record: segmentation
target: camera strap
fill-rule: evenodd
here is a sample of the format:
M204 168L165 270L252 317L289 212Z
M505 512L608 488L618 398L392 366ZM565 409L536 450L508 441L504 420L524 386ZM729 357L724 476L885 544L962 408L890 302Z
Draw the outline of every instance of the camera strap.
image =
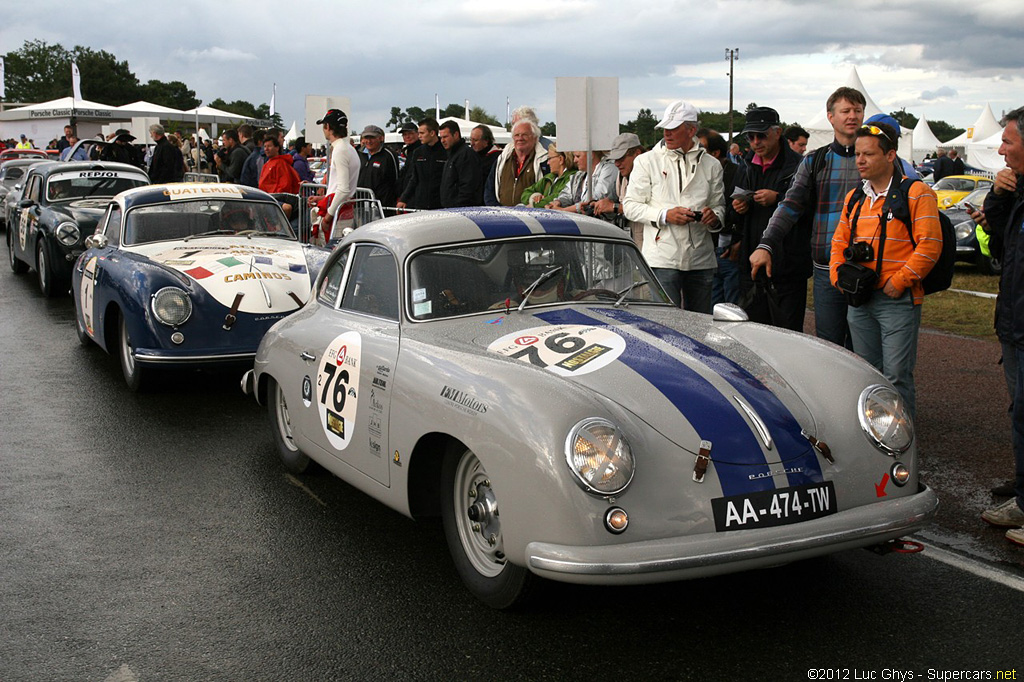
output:
M880 276L881 263L883 258L888 216L890 212L888 197L882 207L880 219L880 233L879 237L875 269L876 275ZM860 214L867 197L859 187L858 190L860 196L850 223L850 240L848 246L852 246L856 235L856 229Z

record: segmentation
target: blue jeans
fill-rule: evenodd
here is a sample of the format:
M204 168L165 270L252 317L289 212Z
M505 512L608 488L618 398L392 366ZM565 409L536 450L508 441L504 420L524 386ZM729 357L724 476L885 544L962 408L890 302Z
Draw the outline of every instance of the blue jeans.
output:
M814 266L813 277L813 284L816 336L825 339L853 351L847 319L847 305L845 295L831 284L829 270L820 268Z
M1024 510L1024 400L1013 400L1013 427L1012 434L1015 463L1015 489L1017 506ZM1015 353L1017 369L1015 395L1024 395L1024 349L1017 348Z
M869 302L859 307L849 307L848 320L855 352L875 367L892 383L903 399L912 419L916 414L916 403L914 377L922 306L914 305L912 293L908 288L900 298L893 299L877 289Z
M737 303L739 299L739 271L737 263L729 259L727 254L731 247L727 246L716 249L718 268L713 279L712 305L723 302Z
M686 271L667 268L653 268L655 274L675 305L682 307L686 310L708 314L712 313L712 293L715 269L692 270Z

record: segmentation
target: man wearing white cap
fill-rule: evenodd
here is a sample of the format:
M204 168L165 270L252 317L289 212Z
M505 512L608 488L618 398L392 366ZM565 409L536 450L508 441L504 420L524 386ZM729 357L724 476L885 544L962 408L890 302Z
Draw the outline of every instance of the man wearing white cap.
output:
M687 310L711 313L713 279L717 264L712 234L721 229L725 213L724 182L721 164L705 151L695 139L698 111L685 101L676 101L669 105L657 127L662 128L664 139L650 151L636 157L623 205L626 219L644 224L643 254L674 302Z

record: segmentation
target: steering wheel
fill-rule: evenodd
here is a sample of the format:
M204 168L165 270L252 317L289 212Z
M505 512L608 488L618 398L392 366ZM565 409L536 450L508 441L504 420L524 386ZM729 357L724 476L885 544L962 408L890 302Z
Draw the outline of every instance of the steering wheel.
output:
M607 289L599 288L585 290L574 295L573 294L572 301L578 301L590 296L595 296L599 294L606 294L616 299L620 296L615 292Z

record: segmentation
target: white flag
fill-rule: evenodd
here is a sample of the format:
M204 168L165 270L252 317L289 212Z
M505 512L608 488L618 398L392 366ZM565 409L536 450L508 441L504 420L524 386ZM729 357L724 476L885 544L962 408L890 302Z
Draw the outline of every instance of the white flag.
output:
M0 98L5 98L5 75L4 58L0 56Z
M269 110L269 114L272 118L275 113L276 86L274 82L272 96L270 101Z
M73 97L74 100L82 100L83 98L81 92L81 78L79 70L76 64L73 61L71 65L72 69Z

